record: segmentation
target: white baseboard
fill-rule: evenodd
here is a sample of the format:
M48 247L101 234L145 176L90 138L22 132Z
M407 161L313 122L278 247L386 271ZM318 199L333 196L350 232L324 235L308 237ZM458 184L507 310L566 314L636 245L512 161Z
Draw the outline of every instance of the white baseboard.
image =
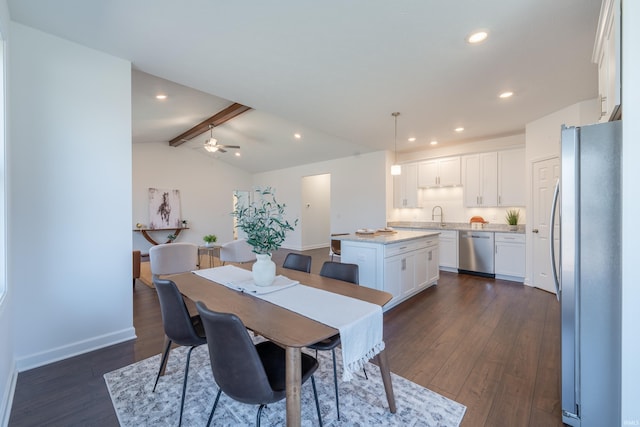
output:
M136 338L135 329L131 327L126 329L80 341L43 352L27 356L16 360L17 371L21 372L42 366L92 351L112 345L131 340Z
M4 427L8 427L9 423L10 416L13 399L17 382L18 371L14 362L13 366L12 371L7 377L7 382L2 389L5 391L5 394L0 402L0 414L2 414L2 418L0 418L0 425Z

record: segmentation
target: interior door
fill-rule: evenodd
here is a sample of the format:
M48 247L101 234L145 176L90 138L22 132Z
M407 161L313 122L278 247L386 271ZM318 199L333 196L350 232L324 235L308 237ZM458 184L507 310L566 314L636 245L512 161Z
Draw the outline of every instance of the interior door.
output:
M532 170L533 196L532 236L533 254L532 264L533 272L532 282L533 286L555 294L555 286L551 268L549 235L551 204L556 183L560 176L560 162L558 156L550 159L534 162ZM559 230L555 229L554 235L559 238ZM559 222L556 217L555 225L559 227ZM558 249L557 242L553 242L556 246L556 254Z
M330 240L330 174L323 174L319 175L307 176L302 178L302 197L301 218L300 222L301 228L301 246L303 250L315 249L329 246Z

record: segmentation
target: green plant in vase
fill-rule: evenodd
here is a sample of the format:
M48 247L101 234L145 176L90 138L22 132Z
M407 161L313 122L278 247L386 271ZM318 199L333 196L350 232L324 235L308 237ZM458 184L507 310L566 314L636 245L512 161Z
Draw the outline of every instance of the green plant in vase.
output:
M286 237L287 231L293 231L298 222L297 218L292 225L285 217L285 209L286 205L278 203L275 197L275 192L270 186L263 189L258 188L254 190L254 200L245 207L236 202L235 208L232 214L236 219L236 225L247 235L247 243L253 248L253 252L257 254L271 254L276 250L280 248Z
M281 247L286 237L287 232L292 231L297 224L297 218L292 224L285 217L285 211L286 205L278 203L275 197L275 192L270 186L263 189L258 188L253 191L253 200L246 205L238 201L234 207L232 214L236 219L236 226L245 233L247 242L253 249L257 256L257 262L253 265L254 281L257 285L264 286L270 285L275 277L275 265L271 259L271 254Z
M508 209L506 215L506 219L507 223L510 227L509 228L514 230L518 228L517 227L519 220L519 210L515 209Z
M212 234L207 235L203 236L203 241L205 242L205 246L210 246L217 241L217 236Z

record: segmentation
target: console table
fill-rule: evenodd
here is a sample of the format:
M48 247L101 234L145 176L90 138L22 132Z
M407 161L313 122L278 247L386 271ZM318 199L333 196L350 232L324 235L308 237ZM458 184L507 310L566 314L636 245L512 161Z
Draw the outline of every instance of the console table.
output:
M177 237L182 230L188 229L188 227L181 227L177 228L160 228L156 229L142 228L137 228L132 230L141 233L145 238L149 242L154 245L161 244L153 239L149 233L150 232L156 232L158 231L169 232ZM166 243L171 243L173 239L167 239Z

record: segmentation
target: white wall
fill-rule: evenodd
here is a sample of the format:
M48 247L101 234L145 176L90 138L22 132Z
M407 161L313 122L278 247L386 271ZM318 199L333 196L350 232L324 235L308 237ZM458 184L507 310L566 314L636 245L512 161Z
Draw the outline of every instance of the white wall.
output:
M276 189L278 201L287 205L287 218L292 219L301 218L302 196L302 177L311 175L331 174L331 233L352 232L362 227L375 228L384 226L386 222L386 194L382 189L386 188L387 152L382 151L367 154L257 174L253 176L255 186L271 186ZM301 228L297 227L295 231L289 233L283 247L299 250L302 246ZM327 246L329 246L329 236L327 236Z
M246 189L251 187L251 177L248 173L222 162L204 155L184 146L172 147L166 142L133 144L133 214L127 228L133 231L136 223L149 224L148 188L180 189L182 217L187 220L189 229L181 232L176 241L194 243L200 245L204 243L202 237L208 234L216 234L219 244L233 239L233 219L230 214L233 210L233 191L237 189ZM151 245L140 233L130 231L133 236L133 247L147 253ZM154 232L151 237L164 243L169 232Z
M6 235L6 217L7 205L5 201L7 186L5 151L0 144L0 195L2 214L2 219L0 223L0 279L5 291L4 296L0 290L0 425L7 425L17 376L15 365L13 335L12 337L11 320L12 306L14 299L12 289L7 282L6 266L7 258ZM2 70L0 77L4 79L0 88L0 138L6 139L8 134L6 123L7 117L8 97L4 89L6 82L6 63L0 63ZM0 41L9 42L9 15L6 0L1 0L0 5ZM6 55L6 50L3 45L0 50L4 50Z
M23 370L135 337L132 323L131 216L131 108L130 63L12 22L10 50L10 137L7 155L10 180L8 214L8 282L14 294L12 321L15 337L15 353L18 369Z
M640 366L637 359L640 354L640 342L638 330L640 323L640 286L638 282L638 270L640 231L637 222L637 216L640 211L640 200L638 188L640 181L640 169L637 164L640 157L640 82L638 78L640 74L640 25L640 3L636 0L623 0L622 5L622 93L623 115L623 161L622 165L623 183L623 244L622 335L622 414L621 418L623 425L640 425Z

